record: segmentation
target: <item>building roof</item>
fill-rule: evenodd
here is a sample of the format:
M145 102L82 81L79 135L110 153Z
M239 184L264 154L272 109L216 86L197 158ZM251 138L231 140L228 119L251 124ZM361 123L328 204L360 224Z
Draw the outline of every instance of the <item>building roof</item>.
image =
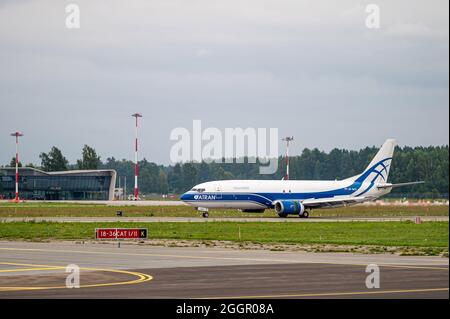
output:
M19 172L21 175L36 176L42 175L51 176L84 176L101 175L99 176L106 175L112 175L116 174L116 171L112 169L88 170L72 170L64 171L50 172L46 172L42 170L30 167L19 167ZM15 167L5 167L0 169L0 171L11 171L15 172Z

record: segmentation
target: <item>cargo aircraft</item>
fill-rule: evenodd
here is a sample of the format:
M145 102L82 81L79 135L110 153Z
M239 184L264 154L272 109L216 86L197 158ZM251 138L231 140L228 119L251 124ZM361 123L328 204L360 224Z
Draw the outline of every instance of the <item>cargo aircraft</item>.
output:
M342 180L329 180L325 181L311 180L228 180L214 181L198 184L180 197L182 201L203 212L203 217L208 217L208 209L235 209L251 213L261 213L268 209L274 209L280 218L290 215L297 215L302 218L307 218L311 209L322 208L332 208L352 205L374 200L389 193L393 188L423 183L422 181L393 184L388 182L388 177L397 140L387 139L376 155L367 167L361 174Z

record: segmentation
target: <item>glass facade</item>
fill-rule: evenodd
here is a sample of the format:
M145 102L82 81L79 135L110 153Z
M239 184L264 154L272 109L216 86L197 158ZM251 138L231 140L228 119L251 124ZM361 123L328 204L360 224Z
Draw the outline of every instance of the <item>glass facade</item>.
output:
M19 199L34 200L111 200L113 196L116 172L112 170L80 171L54 172L48 173L30 168L19 169ZM15 196L15 168L0 168L0 197L7 199L13 199Z

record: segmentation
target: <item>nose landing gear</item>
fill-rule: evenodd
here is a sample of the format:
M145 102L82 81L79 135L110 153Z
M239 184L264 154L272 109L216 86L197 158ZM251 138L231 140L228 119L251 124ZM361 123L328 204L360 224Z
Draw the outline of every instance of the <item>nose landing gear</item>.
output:
M208 208L198 207L197 210L201 212L202 212L202 216L203 218L207 218L209 217Z

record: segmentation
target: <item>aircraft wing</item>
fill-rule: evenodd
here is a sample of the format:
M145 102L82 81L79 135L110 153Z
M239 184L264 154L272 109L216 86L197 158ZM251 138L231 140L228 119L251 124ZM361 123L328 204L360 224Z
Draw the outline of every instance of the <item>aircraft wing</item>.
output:
M334 198L312 199L307 199L302 201L302 204L307 208L331 208L351 205L360 203L376 199L372 197L346 197L344 198Z

